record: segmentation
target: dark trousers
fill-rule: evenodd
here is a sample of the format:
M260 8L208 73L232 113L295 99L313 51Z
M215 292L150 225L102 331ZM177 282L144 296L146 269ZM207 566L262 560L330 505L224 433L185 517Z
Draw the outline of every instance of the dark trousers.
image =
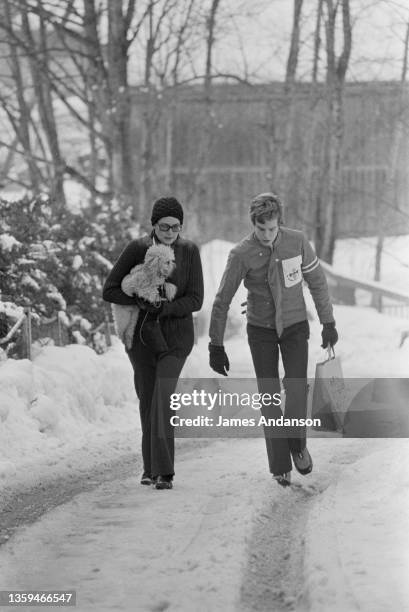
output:
M142 452L144 471L153 476L162 475L174 475L174 430L170 423L170 417L175 414L170 408L170 396L175 390L180 373L186 360L186 356L175 355L171 353L167 353L158 359L149 348L145 346L137 339L127 353L133 368L135 389L138 397L142 432Z
M305 419L307 410L307 373L309 326L308 321L302 321L284 329L282 336L278 337L276 330L247 324L248 341L257 379L259 392L272 394L280 392L279 369L279 353L281 353L285 376L283 381L285 390L285 418ZM291 452L296 452L304 449L306 444L306 432L305 427L297 427L293 434L286 435L283 429L265 426L264 430L270 473L277 474L288 472L292 469ZM264 417L277 419L282 416L281 406L272 404L261 409Z

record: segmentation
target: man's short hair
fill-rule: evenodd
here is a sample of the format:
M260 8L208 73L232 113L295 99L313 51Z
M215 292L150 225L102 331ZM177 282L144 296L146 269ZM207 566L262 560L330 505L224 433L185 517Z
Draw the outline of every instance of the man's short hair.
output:
M265 223L265 221L277 218L280 225L282 221L283 207L280 199L275 193L269 192L260 194L253 198L250 208L250 217L254 226L256 222Z

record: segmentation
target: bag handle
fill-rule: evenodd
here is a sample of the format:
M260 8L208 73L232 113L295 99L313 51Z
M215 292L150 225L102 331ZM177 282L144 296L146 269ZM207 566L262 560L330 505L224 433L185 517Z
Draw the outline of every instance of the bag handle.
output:
M146 311L143 319L140 326L139 333L139 338L141 342L144 346L146 346L148 345L144 342L142 334L143 326L146 320L148 315L148 311Z

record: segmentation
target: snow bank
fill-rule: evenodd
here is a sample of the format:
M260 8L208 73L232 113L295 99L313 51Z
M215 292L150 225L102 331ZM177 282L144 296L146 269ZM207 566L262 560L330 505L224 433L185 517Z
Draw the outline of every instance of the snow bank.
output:
M137 407L130 366L120 343L116 339L113 346L105 355L98 355L88 347L75 345L63 347L45 346L31 362L27 360L8 360L0 366L0 477L4 484L24 466L38 459L46 457L51 461L55 454L64 454L85 443L87 437L127 430L138 426Z
M377 237L363 237L338 240L336 240L333 264L334 269L340 274L353 275L363 280L373 281L374 277L376 244ZM406 291L409 284L409 235L389 236L384 239L384 246L381 261L381 283L386 284L391 288L396 288L396 290Z
M409 338L400 346L403 333L409 329L409 321L407 320L378 313L374 308L353 307L334 305L334 314L339 335L339 341L335 348L335 353L341 358L344 376L348 378L368 378L409 377ZM309 363L309 376L314 376L316 363L324 360L326 352L320 347L321 341L321 327L314 310L314 320L310 321L311 335L309 348L310 352ZM306 294L307 308L312 312L311 298Z
M221 240L214 240L201 246L201 257L203 266L204 288L204 300L202 310L198 313L199 325L200 330L207 335L210 319L212 305L219 286L229 253L234 244L230 242ZM245 322L245 318L240 312L244 309L240 306L247 298L247 292L242 283L233 299L230 307L226 329L226 337L242 332Z
M386 610L406 610L409 599L409 586L407 578L409 563L409 513L409 470L401 468L408 465L409 457L408 440L372 441L372 453L344 468L341 475L318 499L309 517L306 532L306 550L305 563L306 585L310 609L316 612L359 610L363 612L382 612Z

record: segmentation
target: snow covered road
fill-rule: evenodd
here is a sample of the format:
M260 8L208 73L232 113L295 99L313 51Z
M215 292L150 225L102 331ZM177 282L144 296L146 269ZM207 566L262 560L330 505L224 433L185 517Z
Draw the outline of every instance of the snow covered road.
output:
M311 439L310 446L315 462L315 471L306 478L295 475L296 487L286 490L273 483L267 469L263 439L231 439L216 441L183 454L178 463L174 491L160 491L139 485L137 476L106 483L45 514L37 523L24 528L0 549L0 574L3 589L77 589L77 611L147 611L282 610L378 610L367 591L362 599L362 584L378 584L381 577L380 593L394 603L394 609L405 609L405 582L402 575L387 576L379 564L368 559L368 545L360 547L360 532L364 531L364 540L378 536L382 551L400 557L400 571L404 573L405 557L395 540L396 524L388 537L388 530L377 525L376 510L370 500L359 499L360 469L356 469L351 486L356 494L355 507L351 507L351 492L345 474L359 461L373 467L373 459L382 444L381 460L390 457L388 469L408 455L406 441L379 441ZM409 483L404 483L394 497L404 503L409 489ZM359 515L365 505L372 508L364 529ZM388 498L390 493L387 480L382 478L381 496ZM353 568L347 567L352 558Z
M71 502L54 510L37 523L25 529L0 550L0 574L8 588L43 588L56 589L58 584L77 589L77 610L202 610L235 609L235 602L240 586L240 570L251 529L253 511L261 501L264 493L259 481L270 479L260 468L256 478L248 479L249 473L257 463L264 467L265 460L263 440L231 440L212 443L212 452L201 449L193 457L191 453L178 467L175 490L167 492L140 486L136 477L116 483L107 483L93 492L81 495Z

